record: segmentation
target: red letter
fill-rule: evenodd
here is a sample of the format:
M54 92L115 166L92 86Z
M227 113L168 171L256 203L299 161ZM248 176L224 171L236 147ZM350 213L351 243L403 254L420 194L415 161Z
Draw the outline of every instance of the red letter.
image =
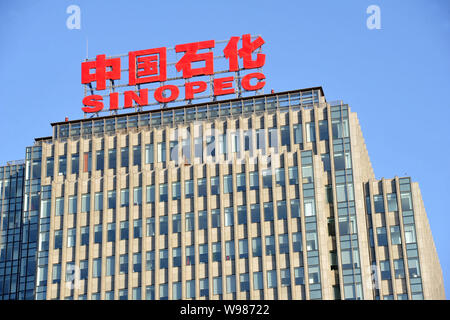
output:
M263 39L259 37L252 42L251 41L251 34L247 34L242 36L242 48L238 52L240 57L244 59L244 68L247 69L258 68L262 67L265 63L265 54L257 53L257 59L255 60L252 59L252 54L255 50L259 48L265 43Z
M231 37L227 45L223 50L225 58L229 59L229 71L237 71L239 67L238 64L238 53L237 46L239 39L239 37Z
M194 94L197 93L203 92L206 90L207 86L206 82L202 81L197 81L195 82L186 82L185 85L185 100L189 100L194 98ZM194 89L194 87L195 86L198 88Z
M233 84L234 77L232 76L230 77L226 77L222 78L214 79L214 95L216 96L223 95L232 94L235 92L233 86L232 88Z
M256 83L258 84L252 85L250 84L250 80L253 78L260 80L264 80L265 78L264 74L260 73L250 73L243 77L241 82L244 89L248 91L255 91L260 89L264 87L266 83L264 82L266 81L260 81Z
M183 69L183 78L190 78L194 76L206 75L210 75L214 73L214 61L213 52L197 53L197 50L215 48L215 41L213 40L198 42L179 45L176 45L175 49L177 53L180 52L186 52L182 58L177 62L175 66L177 71L179 72ZM192 68L192 63L195 62L200 62L198 61L205 62L205 66L197 68Z
M100 102L103 100L102 96L98 95L91 95L89 96L84 97L82 101L84 105L89 107L84 107L83 106L82 111L86 113L95 113L101 111L103 108L103 102Z
M161 103L164 103L173 101L177 99L179 95L179 90L177 86L173 85L164 85L155 90L154 94L155 100L156 100ZM162 93L166 90L170 90L172 94L168 97L164 97Z
M106 59L106 55L97 55L96 61L90 61L82 63L82 84L88 84L96 80L96 90L104 90L106 87L106 79L115 80L119 80L121 76L120 63L120 58ZM91 74L90 71L91 69L95 69L95 73ZM111 67L111 71L107 71L106 67Z
M117 92L111 92L109 96L110 106L110 110L118 110L118 101L119 93Z
M128 108L132 107L134 100L139 106L143 106L148 105L148 89L140 89L139 92L139 96L133 91L125 91L124 94L124 108Z
M167 79L166 72L167 67L166 54L166 47L157 48L130 52L129 53L129 85L164 81Z

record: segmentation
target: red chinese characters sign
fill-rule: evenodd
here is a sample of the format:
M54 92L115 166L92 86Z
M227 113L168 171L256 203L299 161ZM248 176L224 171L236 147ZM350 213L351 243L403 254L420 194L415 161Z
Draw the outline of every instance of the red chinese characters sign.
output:
M209 86L211 90L210 98L226 95L235 94L245 91L256 91L262 89L265 85L265 77L261 70L265 63L265 54L260 52L264 41L260 36L254 37L247 34L240 37L230 37L222 51L223 56L214 56L216 41L212 40L176 45L174 49L176 55L182 55L175 63L168 63L168 49L164 47L128 52L128 69L121 69L123 62L120 58L108 58L104 55L97 55L95 60L83 62L81 68L81 82L89 88L91 95L84 96L82 110L86 113L96 113L105 110L105 103L104 98L109 98L109 111L119 110L119 92L115 89L132 86L136 89L121 92L123 100L122 108L140 107L155 104L203 98ZM215 61L218 57L227 60L225 70L215 70ZM176 75L172 77L168 77L168 68L174 66ZM149 101L149 91L153 92L154 104ZM110 88L110 93L102 96L99 92ZM216 75L233 72L235 75L216 77ZM165 84L174 80L184 81L180 84ZM128 71L128 79L122 75L123 71ZM129 80L124 84L117 85L120 80ZM180 98L180 87L184 94L184 98ZM153 84L157 86L152 88L142 87ZM242 68L238 66L241 60ZM248 72L252 69L258 72ZM94 95L94 89L98 92Z

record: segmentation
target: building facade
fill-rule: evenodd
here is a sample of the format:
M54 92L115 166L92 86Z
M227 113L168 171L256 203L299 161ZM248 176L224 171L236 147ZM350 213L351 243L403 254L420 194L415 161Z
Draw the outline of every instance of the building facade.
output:
M26 151L25 163L0 167L1 216L0 299L65 299L86 300L109 299L386 299L445 299L442 273L418 185L407 178L376 180L356 115L342 102L327 103L321 87L119 115L53 123L53 136L38 139Z

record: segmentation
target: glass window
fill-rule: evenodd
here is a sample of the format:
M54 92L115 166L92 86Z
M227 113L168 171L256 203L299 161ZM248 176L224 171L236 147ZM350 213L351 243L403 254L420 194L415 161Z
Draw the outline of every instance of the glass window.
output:
M275 241L274 236L267 236L265 237L266 255L274 255L275 253Z
M128 167L129 165L128 160L129 156L128 147L125 147L121 148L121 167Z
M141 253L134 253L133 256L133 272L141 272L142 264L142 258Z
M303 285L304 283L304 268L302 267L296 267L298 268L294 268L295 285Z
M80 260L80 278L81 280L85 280L88 279L88 260Z
M136 220L134 220L133 225L133 232L134 238L141 238L142 236L142 220L140 219Z
M149 271L154 270L155 266L155 252L153 251L147 251L146 254L146 270Z
M390 194L387 194L388 210L389 212L398 211L397 200L396 194L394 193Z
M397 245L401 244L401 237L400 230L400 226L392 226L390 227L391 235L391 241L392 245Z
M84 194L82 195L81 212L90 212L90 194Z
M230 240L225 242L225 256L227 261L229 260L233 260L235 259L235 255L234 240Z
M259 188L259 178L257 170L256 172L249 172L250 186L250 190L258 190Z
M290 201L291 211L291 218L299 218L300 216L300 203L299 199L293 199Z
M202 263L208 263L208 244L200 244L199 247L199 262Z
M218 195L220 191L219 181L219 177L212 177L210 178L211 184L211 195Z
M323 153L325 154L321 154L322 164L323 162L324 171L331 171L330 154L328 153Z
M168 200L168 189L167 184L160 184L159 186L160 198L160 202L167 202Z
M59 283L61 279L61 264L54 264L52 268L52 283Z
M415 243L416 241L415 230L414 225L405 225L404 228L405 236L405 240L407 244L410 243Z
M116 167L116 149L109 149L108 152L108 168L111 169L115 169Z
M119 258L119 263L120 273L123 274L127 274L128 272L128 254L121 254Z
M55 215L58 216L62 216L64 213L64 198L62 197L58 198L56 198Z
M220 210L218 209L215 209L211 210L211 222L212 228L219 228L220 226Z
M276 168L275 171L276 184L280 186L285 186L285 177L284 168Z
M209 285L208 278L204 278L199 280L200 297L207 296L209 295Z
M234 212L233 207L229 207L224 209L225 219L224 224L225 222L225 226L233 226L234 224Z
M272 188L272 171L269 169L267 169L262 171L263 181L263 188Z
M67 247L74 247L76 242L76 228L71 228L67 230Z
M197 178L198 192L198 196L201 197L206 197L207 195L207 189L206 182L206 178L199 178L198 180Z
M81 245L88 245L89 243L89 226L83 226L85 227L81 227Z
M66 169L67 165L66 161L66 157L65 155L61 155L60 157L59 155L59 161L58 159L59 167L58 174L61 175L65 175L66 173ZM35 177L38 175L32 175Z
M173 215L172 216L172 224L173 228L172 232L174 233L178 233L181 232L181 214L175 214Z
M237 192L244 191L246 191L245 174L246 173L238 173L237 175L236 173L236 178Z
M224 193L232 193L233 191L232 179L232 175L226 175L223 177L224 189Z
M396 259L398 260L394 260L394 266L395 278L404 278L405 276L404 264L403 259Z
M317 250L317 233L315 232L307 232L306 235L306 241L307 251L313 251Z
M186 246L185 255L186 253L186 265L194 265L195 263L195 249L194 245L190 245L192 246Z
M298 252L302 251L302 237L301 232L297 232L292 234L293 250L294 252Z
M289 183L290 185L294 185L298 184L298 168L296 167L289 167L288 169L289 179Z
M116 241L115 240L115 224L114 222L112 223L108 223L107 226L107 241L110 242Z
M71 159L71 167L72 165L71 173L74 174L78 174L79 170L79 155L77 154L72 154ZM84 154L88 154L90 153L86 153Z
M286 201L282 200L284 201L278 201L277 204L277 210L278 220L286 220L287 218L287 212L286 205Z
M326 120L319 120L319 134L320 140L328 140L328 121Z
M110 190L112 191L108 191L108 208L111 209L115 209L116 207L116 194L115 190Z
M419 262L418 258L409 258L408 260L408 264L409 274L410 278L416 278L420 276L420 271Z
M146 191L146 199L147 203L154 203L155 201L155 188L152 184L152 186L147 186Z
M75 214L77 211L77 196L69 196L69 214Z
M181 186L180 182L173 182L172 185L172 200L177 200L181 199Z
M199 230L207 229L207 212L205 211L198 211L198 226Z
M309 279L309 284L313 284L320 283L320 278L319 267L317 266L313 267L309 267L308 277Z
M111 257L106 257L106 275L109 276L113 276L114 274L115 261L114 256L109 256Z
M268 270L267 273L267 282L268 288L276 288L277 286L277 277L276 270Z
M129 226L128 221L123 221L121 222L120 223L120 240L128 240L129 236Z
M260 208L259 204L251 204L250 208L251 210L251 222L254 223L259 223L260 221Z
M413 210L412 203L411 194L409 193L402 193L401 196L401 200L402 210L404 211Z
M232 293L236 292L236 280L235 275L230 275L226 276L226 283L227 293Z
M95 258L97 259L93 259L93 272L92 276L93 278L97 278L101 276L101 258Z
M193 198L194 196L194 189L193 180L186 180L185 183L185 198Z
M186 298L189 299L195 298L195 280L187 280L186 283Z
M154 163L154 145L152 144L147 144L145 147L145 160L146 164L149 164Z
M168 234L168 217L166 216L160 216L159 220L160 226L160 235L163 235Z
M192 213L186 213L185 216L185 231L193 231L194 229L194 222L195 224L194 217L194 213L190 212Z
M96 192L94 198L94 208L96 211L100 211L103 210L103 192Z
M134 205L141 205L142 203L142 188L140 187L135 187L133 190L133 199Z
M212 250L213 262L220 262L221 260L221 243L219 242L217 242L212 244Z
M129 192L128 188L124 189L121 189L121 207L127 207L129 204Z
M246 239L240 239L238 243L239 245L239 257L240 259L244 259L248 258L248 240Z
M267 221L273 221L273 203L271 202L265 202L264 205L264 220Z
M94 243L101 243L102 241L102 224L96 224L98 225L94 225Z
M384 211L384 203L383 196L381 195L374 195L373 197L374 201L375 211L377 213L383 213Z
M315 214L315 205L314 198L309 198L311 199L304 199L304 204L305 216L314 216Z
M306 139L307 142L314 142L315 140L315 123L313 122L307 122L306 125L305 129Z
M302 125L300 124L296 124L293 126L294 134L294 142L295 144L299 144L303 142L302 139Z
M281 234L278 236L279 244L279 253L282 254L288 254L289 252L288 234Z
M177 247L172 249L172 266L175 267L181 267L181 247Z
M288 268L284 269L282 269L280 270L281 286L290 286L290 269Z
M263 279L262 272L254 272L253 275L253 286L254 290L262 290L264 287L263 283Z
M261 257L262 255L262 249L261 238L259 237L255 237L253 238L252 239L252 253L253 257Z
M133 165L138 166L142 165L141 164L141 148L138 144L138 146L133 146Z
M386 280L391 279L390 267L389 260L384 260L386 261L380 261L380 265L381 277L382 280Z
M162 284L160 284L159 294L160 298L160 300L167 300L168 298L168 284L166 283Z
M182 287L181 282L173 282L172 287L172 300L177 300L181 299L182 293Z
M62 239L63 233L63 231L61 230L55 230L54 235L54 249L62 249L62 243L63 237Z
M165 162L166 160L166 143L164 142L160 142L162 143L158 143L158 162Z
M388 245L387 238L386 228L384 227L378 227L377 230L377 236L378 246L386 246Z
M242 225L247 224L247 208L244 204L243 206L238 206L237 208L238 224Z
M240 290L241 292L245 292L250 290L249 278L249 274L247 273L243 273L245 274L240 274L239 280L240 282Z
M281 139L281 145L284 146L289 146L290 144L290 132L288 124L287 126L282 126L280 127Z
M104 170L104 150L99 150L97 151L96 152L96 170Z
M168 249L164 249L159 251L159 268L162 269L167 269L169 266L169 252L166 250Z

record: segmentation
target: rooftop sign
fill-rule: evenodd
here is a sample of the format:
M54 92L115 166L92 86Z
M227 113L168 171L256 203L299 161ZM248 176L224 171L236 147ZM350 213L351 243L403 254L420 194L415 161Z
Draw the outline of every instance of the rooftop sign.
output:
M143 107L162 104L165 108L168 103L183 102L192 103L192 100L205 100L214 101L217 97L233 95L240 97L247 92L257 92L265 86L265 77L262 71L266 58L262 51L262 47L264 43L263 37L246 34L241 37L233 36L227 41L219 41L211 40L177 45L173 48L162 47L129 52L127 55L108 57L103 54L97 55L95 59L88 59L81 64L81 81L85 88L85 95L82 109L85 115L108 111L115 114L120 109L132 108L139 112Z

